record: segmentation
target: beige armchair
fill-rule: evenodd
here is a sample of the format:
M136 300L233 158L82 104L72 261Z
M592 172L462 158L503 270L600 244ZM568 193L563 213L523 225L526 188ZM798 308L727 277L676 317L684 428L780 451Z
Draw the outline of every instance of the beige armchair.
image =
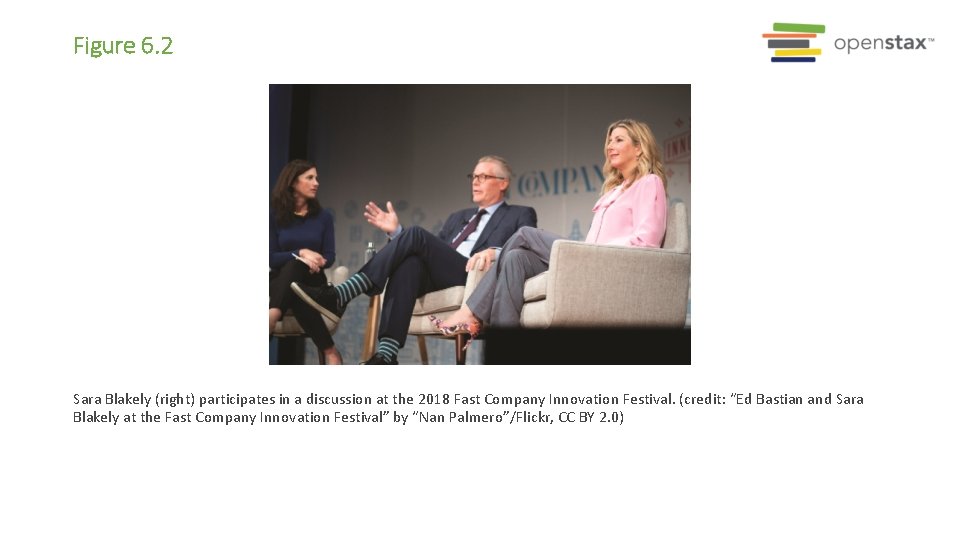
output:
M557 241L552 247L548 271L526 281L524 289L524 304L521 314L521 326L533 328L566 327L616 327L633 326L656 327L681 327L685 326L690 275L690 246L689 221L686 206L678 202L669 208L663 248L640 248L605 246L562 240Z
M466 342L467 336L459 335L454 338L447 338L434 328L429 319L431 315L444 320L458 310L486 272L486 271L473 270L468 273L466 285L453 287L429 293L417 299L412 316L408 334L417 336L422 364L428 364L428 358L425 337L439 337L447 339L456 339L456 364L461 365L465 364L466 353L463 349Z

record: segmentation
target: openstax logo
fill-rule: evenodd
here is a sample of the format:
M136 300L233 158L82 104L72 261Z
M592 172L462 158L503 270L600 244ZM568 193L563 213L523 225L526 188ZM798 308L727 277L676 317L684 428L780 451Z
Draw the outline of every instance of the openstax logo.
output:
M761 36L767 40L767 48L775 50L770 62L779 63L813 63L822 55L823 49L811 46L812 41L826 32L825 24L785 23L773 23L773 33L765 33ZM847 55L868 51L876 53L882 51L926 51L936 40L932 37L903 36L898 33L896 36L852 38L838 37L833 42L833 49L840 51L846 51Z
M815 62L817 56L821 55L821 48L811 48L811 40L821 34L825 33L825 25L797 23L773 23L773 33L766 33L762 36L767 39L768 49L775 49L770 62L781 63Z

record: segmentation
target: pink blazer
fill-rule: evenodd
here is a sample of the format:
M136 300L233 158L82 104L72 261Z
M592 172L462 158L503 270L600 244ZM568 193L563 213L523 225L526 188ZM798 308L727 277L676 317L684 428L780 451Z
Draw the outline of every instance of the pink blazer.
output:
M598 244L641 247L660 247L664 238L666 224L667 202L663 184L659 177L653 174L649 174L633 182L625 191L622 185L612 190L598 200L593 209L594 215L591 226L585 241Z

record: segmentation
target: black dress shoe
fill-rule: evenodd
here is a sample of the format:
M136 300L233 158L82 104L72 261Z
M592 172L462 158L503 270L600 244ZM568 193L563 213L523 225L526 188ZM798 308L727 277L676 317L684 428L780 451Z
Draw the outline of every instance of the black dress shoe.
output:
M315 287L299 284L295 282L291 284L291 289L305 302L310 306L335 323L339 322L345 310L345 306L340 308L338 297L334 287L330 286L322 287Z
M361 365L398 365L398 361L395 359L390 359L380 353L375 353L371 358L366 361L361 363Z

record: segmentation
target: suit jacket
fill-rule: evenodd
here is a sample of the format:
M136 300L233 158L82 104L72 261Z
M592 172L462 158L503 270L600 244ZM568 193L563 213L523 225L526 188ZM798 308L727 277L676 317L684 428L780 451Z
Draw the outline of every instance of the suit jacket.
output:
M523 226L537 227L537 215L533 208L524 206L512 206L504 202L490 218L472 250L471 255L488 248L501 248L511 236ZM475 207L455 212L450 215L438 235L439 238L449 243L453 241L479 209Z

